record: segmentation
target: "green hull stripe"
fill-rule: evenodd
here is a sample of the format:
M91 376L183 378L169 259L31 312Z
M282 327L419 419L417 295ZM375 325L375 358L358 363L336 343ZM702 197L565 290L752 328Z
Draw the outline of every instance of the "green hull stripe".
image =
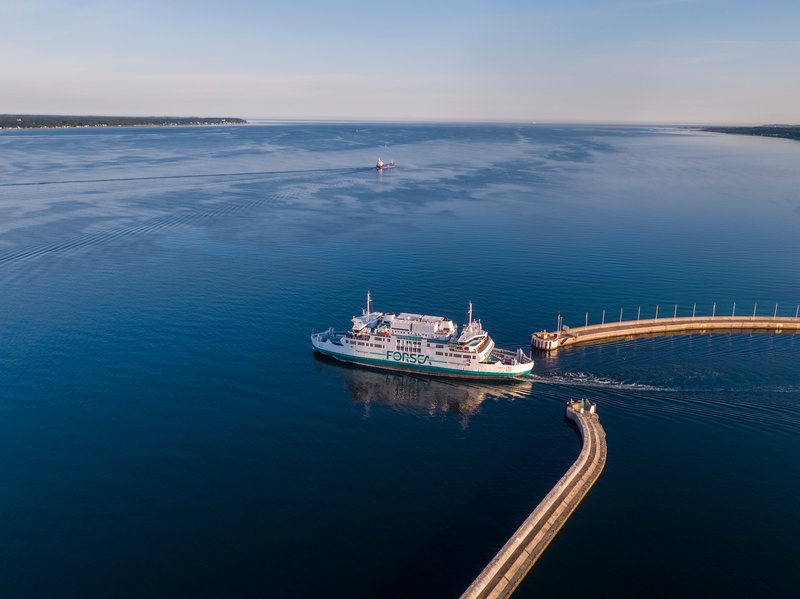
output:
M340 354L312 346L314 350L322 354L347 362L357 363L387 369L396 370L425 372L433 374L449 374L474 378L511 378L530 373L532 371L533 365L526 371L515 373L497 373L451 369L421 365L417 365L400 362L381 360Z

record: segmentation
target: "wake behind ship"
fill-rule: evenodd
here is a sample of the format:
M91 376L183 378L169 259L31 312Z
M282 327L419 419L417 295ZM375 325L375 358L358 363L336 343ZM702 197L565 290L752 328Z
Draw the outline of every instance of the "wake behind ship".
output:
M478 320L472 319L472 306L470 302L468 320L460 335L453 321L445 317L405 313L371 312L371 295L367 293L367 306L360 316L354 316L352 329L348 331L336 331L332 328L324 332L311 334L311 342L315 351L340 360L377 368L467 379L507 379L531 373L534 361L520 349L515 352L499 349Z

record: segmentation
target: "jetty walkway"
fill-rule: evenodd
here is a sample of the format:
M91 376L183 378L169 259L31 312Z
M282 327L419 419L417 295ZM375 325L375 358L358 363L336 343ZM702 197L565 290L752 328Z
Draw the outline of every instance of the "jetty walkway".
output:
M550 351L561 347L626 339L632 339L637 337L719 332L733 332L800 333L800 318L775 316L713 316L672 317L612 322L578 327L569 327L562 325L560 320L556 331L540 331L532 334L532 347L539 350Z
M576 461L463 594L460 599L504 598L510 596L553 539L601 474L605 464L607 451L605 434L596 412L596 405L586 400L568 402L565 415L577 424L583 441L583 447Z

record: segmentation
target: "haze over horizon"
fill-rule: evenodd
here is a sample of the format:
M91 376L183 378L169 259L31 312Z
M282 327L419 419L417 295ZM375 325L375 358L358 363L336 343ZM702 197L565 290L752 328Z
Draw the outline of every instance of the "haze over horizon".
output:
M458 2L388 4L344 1L334 7L317 0L281 6L242 0L227 3L177 0L166 9L152 0L135 3L118 0L11 0L0 2L0 17L6 25L0 49L9 59L0 75L0 113L106 115L237 116L262 119L432 121L558 121L684 123L800 123L800 60L800 4L786 0L765 0L757 5L739 0L616 0L600 3L587 0Z

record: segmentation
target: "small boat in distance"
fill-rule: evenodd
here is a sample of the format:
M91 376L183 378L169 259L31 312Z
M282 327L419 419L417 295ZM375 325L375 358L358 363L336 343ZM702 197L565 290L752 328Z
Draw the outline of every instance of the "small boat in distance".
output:
M394 169L395 165L393 160L388 163L385 163L379 158L376 165L376 170L380 171L390 169Z

